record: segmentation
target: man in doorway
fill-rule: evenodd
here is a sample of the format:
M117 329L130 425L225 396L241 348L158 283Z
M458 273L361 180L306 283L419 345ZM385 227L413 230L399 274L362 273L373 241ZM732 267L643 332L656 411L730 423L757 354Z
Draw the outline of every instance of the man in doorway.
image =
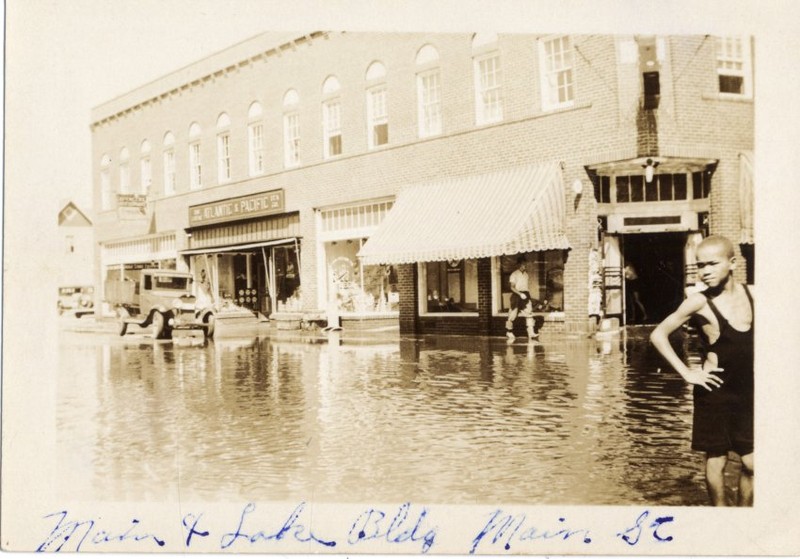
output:
M511 292L510 308L506 325L506 335L510 343L516 339L513 333L513 323L521 311L526 318L526 327L529 340L538 340L538 331L545 320L541 317L533 317L533 310L541 306L540 302L532 300L529 291L529 277L527 271L525 256L518 256L517 261L517 268L510 276L509 280Z
M638 322L645 323L648 318L647 312L641 299L641 281L635 268L632 264L628 263L624 268L625 287L626 299L626 309L630 324L634 324Z
M747 286L733 281L733 271L736 265L733 246L727 238L720 236L710 236L700 243L697 250L697 269L706 290L692 294L651 333L651 340L654 346L683 378L694 386L694 407L692 449L706 452L705 472L707 488L712 505L725 506L724 472L730 450L741 456L742 467L738 487L738 505L752 507L754 450L753 435L753 401L754 353L753 300ZM704 347L704 359L701 370L692 370L679 358L667 338L689 319L697 320Z

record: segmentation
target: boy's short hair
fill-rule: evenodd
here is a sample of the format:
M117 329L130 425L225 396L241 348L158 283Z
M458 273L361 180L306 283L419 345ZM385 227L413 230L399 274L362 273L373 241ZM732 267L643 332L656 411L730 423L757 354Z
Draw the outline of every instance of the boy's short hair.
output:
M733 244L728 238L721 235L711 235L700 241L702 242L698 245L698 249L703 246L714 246L720 248L725 255L729 258L733 258L735 255Z

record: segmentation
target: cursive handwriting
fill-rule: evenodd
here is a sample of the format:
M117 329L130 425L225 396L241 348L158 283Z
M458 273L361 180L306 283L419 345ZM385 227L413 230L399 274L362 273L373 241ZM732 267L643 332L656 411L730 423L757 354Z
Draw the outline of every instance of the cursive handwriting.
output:
M558 518L559 525L555 528L543 529L529 524L526 514L514 515L506 514L499 508L492 514L490 519L472 541L472 546L469 553L474 554L484 538L492 537L489 541L493 545L503 542L503 549L507 551L511 549L511 543L515 540L521 542L536 540L547 540L556 539L567 540L573 537L580 537L585 544L591 543L590 531L584 528L576 529L569 528L564 524L566 520L562 517Z
M289 536L293 537L297 542L304 543L312 542L327 547L335 547L337 543L333 540L323 539L318 537L299 520L305 508L304 501L296 507L278 530L273 532L260 530L250 533L244 528L246 517L255 510L257 506L253 503L248 503L244 508L240 516L239 523L234 532L225 533L220 539L220 549L227 549L240 540L253 544L262 541L279 541ZM187 539L189 543L193 534L201 534L196 530L198 522L194 523ZM183 523L186 527L186 517Z
M422 553L427 553L434 544L436 533L436 528L425 529L422 526L429 511L424 507L416 516L416 521L409 519L412 504L404 502L390 521L386 522L387 516L385 512L370 508L361 513L353 524L348 534L347 542L352 545L368 540L385 539L388 543L397 544L409 542L422 542L421 549Z
M162 548L166 542L152 533L140 533L140 520L135 518L131 520L131 525L124 531L111 530L100 528L96 520L68 520L68 511L65 510L47 515L42 518L57 518L56 524L47 537L39 546L36 551L40 552L49 551L70 551L79 552L84 544L100 545L105 543L130 541L137 542L151 542Z
M641 540L643 529L645 531L644 522L649 516L650 512L646 510L638 516L634 526L630 527L616 535L631 546L636 545ZM662 536L658 531L663 524L674 522L674 517L668 516L655 518L648 528L652 530L652 537L657 542L668 542L673 540L673 536Z

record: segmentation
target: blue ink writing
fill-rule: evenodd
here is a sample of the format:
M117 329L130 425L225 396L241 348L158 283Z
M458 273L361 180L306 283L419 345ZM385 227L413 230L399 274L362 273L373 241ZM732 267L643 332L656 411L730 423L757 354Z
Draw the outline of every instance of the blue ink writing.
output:
M275 532L259 530L251 534L244 528L246 516L255 511L255 503L248 503L244 508L240 517L239 524L235 531L224 534L220 540L220 549L226 549L230 547L240 539L252 544L261 541L279 541L291 535L297 542L304 543L312 542L327 547L336 547L336 541L322 539L316 536L312 531L298 520L305 509L305 503L300 503L287 518L280 529Z
M210 533L207 531L202 531L198 529L198 524L203 515L202 513L197 516L190 513L185 515L182 521L184 528L188 529L188 532L185 543L185 547L190 547L193 536L207 537Z
M509 551L513 540L521 542L536 540L547 540L558 539L565 541L574 537L580 537L585 545L592 542L589 529L572 529L565 526L566 518L558 518L560 525L554 529L545 530L526 524L528 518L523 514L514 516L506 514L499 508L492 515L488 522L475 537L472 542L472 546L469 553L473 555L485 537L493 545L503 542L503 549Z
M649 515L649 511L644 511L638 517L634 526L628 528L623 532L616 534L629 545L633 546L639 543L644 528L644 524ZM659 533L659 528L664 524L674 522L674 517L670 516L656 517L649 526L649 529L652 529L652 537L658 542L668 542L674 540L671 535L663 536Z
M160 547L165 546L165 541L152 533L138 533L140 521L135 518L131 520L131 524L124 532L111 531L99 528L96 520L68 520L68 511L61 511L47 515L43 518L57 517L57 523L45 540L37 547L37 552L50 551L70 551L79 552L84 544L100 545L105 543L130 541L137 542L151 542Z
M347 542L352 545L365 541L379 539L385 539L388 543L397 544L409 542L422 542L421 549L422 553L427 553L434 544L436 535L435 528L426 529L422 527L429 510L424 508L417 514L415 521L410 519L411 503L403 503L390 521L386 522L387 514L375 509L368 509L361 513L353 524L349 532Z

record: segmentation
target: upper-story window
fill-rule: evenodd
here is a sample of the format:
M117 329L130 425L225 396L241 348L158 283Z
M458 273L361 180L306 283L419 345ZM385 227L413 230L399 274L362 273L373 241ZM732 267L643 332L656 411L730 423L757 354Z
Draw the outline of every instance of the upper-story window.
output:
M217 159L218 183L224 183L230 181L231 177L230 129L230 117L225 113L221 113L218 118L217 123Z
M265 167L265 157L264 134L262 118L262 108L259 102L253 102L248 111L248 167L250 176L256 176L264 173Z
M719 88L720 94L745 97L752 97L751 51L749 41L740 37L717 37L716 42L716 60Z
M340 84L338 80L335 76L329 76L323 84L322 92L323 96L322 112L323 124L323 155L325 159L341 155L342 151L341 105L340 92Z
M283 102L284 148L284 164L286 168L297 167L300 163L300 132L299 109L299 96L295 89L290 89L284 96Z
M476 124L486 124L501 121L503 117L502 90L502 76L499 52L497 48L497 34L477 33L473 38L473 52L476 110Z
M539 64L541 76L542 109L546 111L571 106L574 102L575 95L573 49L570 36L560 36L552 38L541 39L538 43L539 51Z
M110 169L111 159L108 154L104 154L101 159L100 166L100 180L101 202L101 210L108 210L113 208L113 188L111 182Z
M367 88L366 95L368 130L368 148L372 149L388 143L389 139L389 133L387 103L386 70L381 62L375 61L368 67L366 75Z
M148 140L144 140L140 147L140 193L144 195L148 194L152 181L151 149L151 145Z
M190 189L198 189L202 187L201 141L201 129L198 123L195 122L191 124L189 131L189 163Z
M163 141L163 157L164 195L171 195L175 193L176 185L175 162L175 154L174 147L175 139L173 134L169 131L165 133Z
M129 163L130 157L130 153L127 147L123 147L120 152L119 157L119 192L122 194L130 193L130 168Z
M418 124L418 133L422 138L441 134L442 130L441 83L438 52L432 45L425 45L418 51L416 59L417 69Z

